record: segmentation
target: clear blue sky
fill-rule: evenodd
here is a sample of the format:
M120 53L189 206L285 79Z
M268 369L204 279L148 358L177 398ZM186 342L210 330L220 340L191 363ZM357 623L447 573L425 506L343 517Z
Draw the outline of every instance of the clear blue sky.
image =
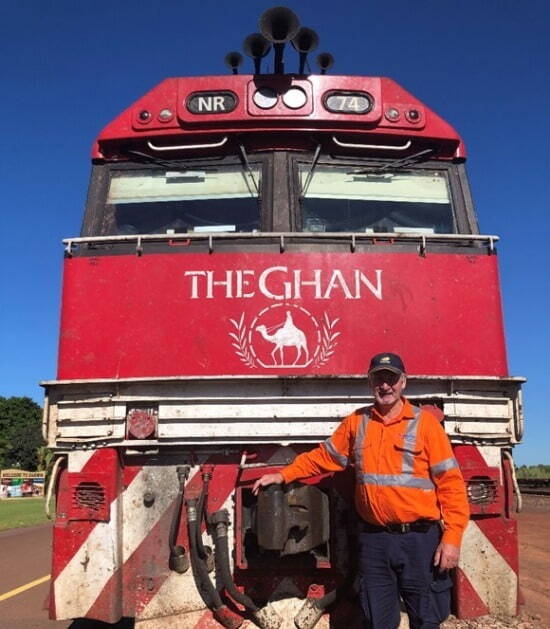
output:
M26 395L43 402L38 380L55 378L63 237L78 236L88 181L90 146L99 129L164 77L227 73L222 60L227 51L240 48L243 37L257 29L257 18L263 10L278 3L261 0L202 0L198 2L166 0L99 0L95 2L22 0L4 3L0 12L2 60L1 102L2 149L1 254L2 336L0 395ZM321 36L321 49L331 51L337 60L333 73L391 76L451 123L461 134L469 151L468 169L482 232L501 236L499 249L510 372L530 379L524 389L526 438L515 454L518 464L550 463L550 421L547 410L550 292L549 220L550 83L548 79L550 12L545 0L438 0L348 1L304 0L285 3L299 14L302 24L314 28Z

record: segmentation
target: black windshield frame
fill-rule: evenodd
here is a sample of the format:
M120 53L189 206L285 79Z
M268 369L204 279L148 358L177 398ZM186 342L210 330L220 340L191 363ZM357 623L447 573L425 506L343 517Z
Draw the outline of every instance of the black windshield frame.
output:
M300 201L300 182L298 163L310 167L314 153L288 151L266 151L247 155L252 164L261 164L260 232L301 232L303 219ZM106 201L112 174L124 170L163 169L167 166L135 161L114 163L96 162L93 166L81 236L106 236L109 231L107 223L109 219ZM407 170L431 171L436 170L445 173L450 193L455 232L461 234L478 234L479 230L470 192L464 164L432 160L408 166ZM329 156L322 153L318 161L319 166L336 165L358 170L375 166L386 166L390 169L392 160L374 160L370 158L351 157L347 158ZM190 158L186 160L173 160L174 169L181 168L197 169L220 165L243 165L240 157L236 155L213 158Z
M463 164L458 164L431 160L416 164L408 165L401 170L406 171L412 171L416 173L428 173L436 171L445 176L447 182L452 212L453 231L449 233L470 234L479 234L478 224L474 211L465 171ZM303 207L301 201L301 189L300 166L307 169L312 163L314 157L313 153L307 156L303 154L296 154L291 157L292 179L294 191L291 196L295 199L292 214L292 231L303 232L304 216ZM391 160L377 160L353 157L346 158L321 155L315 167L344 167L350 171L361 171L365 169L375 171L384 168L381 172L392 172Z
M238 156L202 159L174 160L171 165L148 162L98 163L93 166L85 213L80 236L102 236L113 235L113 206L108 203L108 195L112 178L125 173L147 171L152 173L170 170L205 170L218 167L234 167L247 170ZM261 174L261 194L258 198L259 231L272 231L273 217L271 204L265 201L271 198L271 158L269 154L265 154L249 156L249 161L252 167L257 167ZM139 233L156 233L149 231Z

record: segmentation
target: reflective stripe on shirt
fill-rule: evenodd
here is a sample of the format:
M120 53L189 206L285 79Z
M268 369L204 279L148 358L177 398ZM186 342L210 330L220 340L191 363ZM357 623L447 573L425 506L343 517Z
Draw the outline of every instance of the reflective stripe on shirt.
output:
M370 419L370 415L364 414L361 419L357 431L355 441L353 448L353 454L355 466L357 471L363 469L363 455L364 443L367 429L367 425Z
M409 421L404 438L403 448L406 448L403 453L402 466L402 474L380 474L362 473L358 471L363 469L362 460L358 460L362 455L362 447L365 435L367 422L369 418L365 415L359 428L356 443L356 457L357 481L360 484L402 487L407 487L431 490L435 489L435 485L430 479L417 477L412 476L414 465L414 451L416 447L417 434L420 417L420 408L414 407L414 418Z
M403 452L402 473L404 474L413 472L414 462L414 454L413 452L416 448L416 440L420 414L420 409L417 407L413 407L415 414L414 419L410 420L404 438L403 448L408 449Z
M330 456L335 462L343 467L347 467L349 461L347 457L338 452L329 437L324 443L325 448Z
M399 474L395 475L385 474L358 474L357 479L360 484L386 486L407 487L431 490L435 489L434 483L428 479L415 477L409 474Z
M430 472L431 470L432 475L436 476L440 475L444 472L458 467L458 463L454 457L449 458L444 460L430 467Z

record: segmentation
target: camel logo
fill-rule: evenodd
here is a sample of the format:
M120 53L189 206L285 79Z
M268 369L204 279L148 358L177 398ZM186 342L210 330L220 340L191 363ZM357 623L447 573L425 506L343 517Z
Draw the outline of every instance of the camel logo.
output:
M301 306L285 304L275 304L264 309L247 324L244 312L238 320L229 319L233 329L229 333L232 345L241 362L252 368L261 367L268 369L319 367L327 363L335 351L340 333L336 328L339 318L331 320L326 311L322 316L320 324L311 313Z

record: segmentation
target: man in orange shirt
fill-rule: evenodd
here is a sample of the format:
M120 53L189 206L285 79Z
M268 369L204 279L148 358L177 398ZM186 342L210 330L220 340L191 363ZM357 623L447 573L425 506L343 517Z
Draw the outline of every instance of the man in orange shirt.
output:
M328 472L340 471L353 463L356 476L355 505L362 522L360 541L361 604L366 618L366 627L373 629L395 629L400 623L400 595L405 604L411 629L436 629L449 614L451 581L447 570L457 566L461 540L469 515L465 486L448 438L440 422L429 412L413 406L402 394L406 385L405 368L400 356L383 352L372 357L368 374L375 401L373 406L357 410L343 420L331 437L315 449L300 455L280 472L265 475L256 481L253 490L256 495L262 486L286 483Z

